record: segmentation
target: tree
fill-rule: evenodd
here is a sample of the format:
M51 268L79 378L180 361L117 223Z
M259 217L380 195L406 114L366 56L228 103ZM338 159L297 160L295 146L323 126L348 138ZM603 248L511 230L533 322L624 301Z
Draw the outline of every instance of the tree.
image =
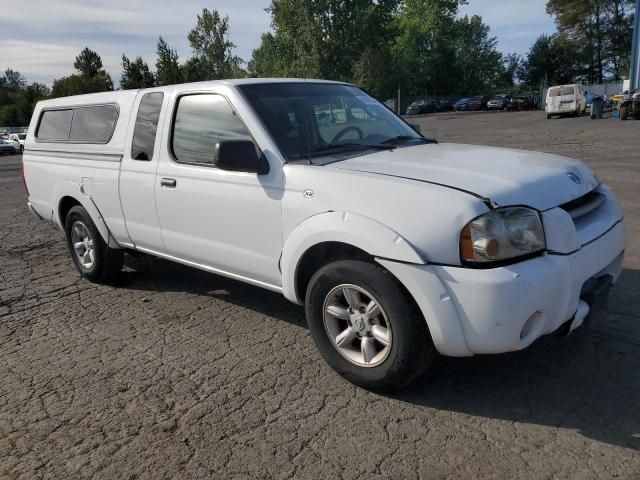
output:
M188 39L193 50L193 57L187 61L184 71L186 79L190 81L211 80L229 78L240 75L240 64L242 60L233 54L234 45L229 39L229 17L222 18L216 9L209 10L205 8L197 18L197 25L188 33Z
M33 112L36 103L49 95L49 89L44 85L37 83L28 84L22 75L18 72L11 69L7 69L2 77L0 75L0 125L11 126L23 126L28 124Z
M547 12L555 17L559 32L565 35L574 45L581 61L584 79L591 83L595 82L602 83L607 72L613 72L615 78L619 78L621 68L630 52L631 22L634 0L547 0Z
M123 70L121 76L120 85L122 89L128 89L149 88L155 86L155 78L153 74L150 70L148 64L139 56L132 61L123 54L122 57L122 62Z
M385 84L393 72L391 49L393 38L392 18L399 0L320 0L313 2L302 0L273 0L267 11L271 14L273 33L263 34L260 47L255 50L248 68L252 76L297 77L310 77L352 81L357 78L368 88L378 91L389 89ZM377 70L373 72L367 69L375 66Z
M499 86L508 88L516 86L517 82L519 78L519 74L522 70L523 59L520 55L512 53L503 56L500 75Z
M576 55L577 46L565 35L557 33L553 35L540 35L530 49L526 58L521 67L519 75L526 84L537 89L542 81L546 81L550 85L564 84L574 82L579 74L580 68Z
M497 51L497 38L489 36L490 28L482 22L481 17L475 15L470 18L466 16L456 22L457 33L456 38L456 63L460 78L460 93L479 94L491 91L495 85L499 83L503 62L502 54Z
M4 87L10 89L18 89L26 87L26 81L24 77L18 72L11 69L7 69L4 73L4 77L0 77L0 87Z
M107 91L113 90L113 84L110 76L102 67L103 65L100 56L95 52L85 47L79 55L75 58L74 66L79 73L74 74L54 80L51 93L52 97L59 97L91 93Z
M74 68L80 72L84 76L88 78L92 78L98 75L103 68L103 64L100 56L95 51L91 50L86 46L77 57L74 62Z
M171 85L182 83L183 77L179 63L179 59L177 51L170 48L166 41L160 36L158 41L157 48L156 73L156 83L158 86Z
M394 35L392 54L396 61L392 68L398 84L407 95L412 96L436 95L451 93L452 89L451 78L458 77L455 62L455 19L459 6L464 1L454 0L405 0L400 3L398 12L394 17L392 35Z

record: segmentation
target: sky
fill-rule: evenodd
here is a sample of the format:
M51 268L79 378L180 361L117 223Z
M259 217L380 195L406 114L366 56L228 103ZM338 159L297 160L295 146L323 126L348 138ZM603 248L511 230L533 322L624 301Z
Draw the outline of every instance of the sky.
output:
M10 68L20 71L29 81L38 81L50 85L54 79L74 72L73 60L85 45L101 54L105 67L117 85L120 75L122 53L132 58L140 54L152 67L155 63L155 52L158 35L162 36L185 60L192 53L185 35L195 26L197 14L204 8L214 8L230 18L231 40L237 45L236 54L248 62L254 48L259 46L261 34L270 30L270 17L265 10L271 0L22 0L0 0L0 71ZM546 0L469 0L468 4L462 7L460 15L481 15L499 41L498 47L502 52L525 54L538 35L555 31L553 21L545 12Z

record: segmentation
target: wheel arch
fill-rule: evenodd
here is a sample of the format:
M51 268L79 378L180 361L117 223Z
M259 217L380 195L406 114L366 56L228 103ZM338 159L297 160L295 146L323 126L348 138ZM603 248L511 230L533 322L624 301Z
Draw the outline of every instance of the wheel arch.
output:
M424 264L425 260L409 241L390 228L368 217L344 212L326 212L309 218L298 225L289 235L285 241L282 252L281 265L283 294L290 300L299 304L303 303L306 288L311 277L316 270L329 262L339 258L387 258L407 263Z
M115 240L98 209L91 198L82 191L82 187L74 182L66 181L59 186L56 192L57 203L54 215L54 221L64 232L65 221L69 211L75 206L81 206L87 211L105 243L112 248L118 249L122 248Z

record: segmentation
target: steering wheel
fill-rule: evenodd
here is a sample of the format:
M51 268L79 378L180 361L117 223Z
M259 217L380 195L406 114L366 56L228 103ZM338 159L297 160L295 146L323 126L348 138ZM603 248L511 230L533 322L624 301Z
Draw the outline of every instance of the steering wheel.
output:
M362 130L358 127L353 125L345 128L338 132L330 143L332 144L336 144L343 136L352 131L355 131L358 135L360 140L364 139L364 134Z

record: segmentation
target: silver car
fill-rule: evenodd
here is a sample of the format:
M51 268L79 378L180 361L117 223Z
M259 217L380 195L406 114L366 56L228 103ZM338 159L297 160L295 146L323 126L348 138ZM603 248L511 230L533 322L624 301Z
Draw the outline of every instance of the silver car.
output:
M10 142L5 141L0 139L0 155L10 154L11 155L15 154L19 152L19 148L16 143Z

